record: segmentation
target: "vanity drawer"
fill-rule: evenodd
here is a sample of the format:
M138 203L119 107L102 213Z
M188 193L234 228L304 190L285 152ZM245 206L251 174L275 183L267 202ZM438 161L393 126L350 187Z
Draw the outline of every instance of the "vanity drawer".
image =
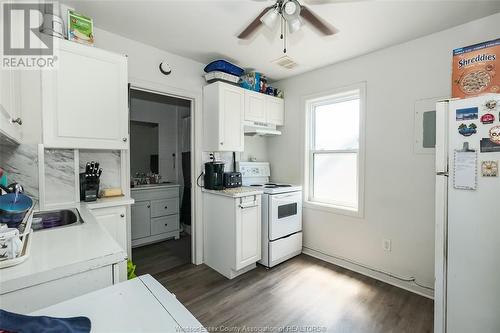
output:
M176 214L179 212L179 199L177 198L171 198L173 199L156 200L151 202L151 217L157 217L169 215Z
M170 232L175 231L179 229L179 215L171 215L169 216L161 217L157 218L153 218L151 221L151 235L155 235Z

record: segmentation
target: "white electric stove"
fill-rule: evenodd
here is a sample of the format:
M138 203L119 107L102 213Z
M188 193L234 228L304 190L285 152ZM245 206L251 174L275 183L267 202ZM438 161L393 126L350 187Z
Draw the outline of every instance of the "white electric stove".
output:
M268 267L272 267L301 253L302 249L302 186L298 185L286 184L273 182L269 180L270 174L270 166L268 162L237 162L237 169L242 175L242 185L261 189L264 193L262 199L262 260L258 262Z

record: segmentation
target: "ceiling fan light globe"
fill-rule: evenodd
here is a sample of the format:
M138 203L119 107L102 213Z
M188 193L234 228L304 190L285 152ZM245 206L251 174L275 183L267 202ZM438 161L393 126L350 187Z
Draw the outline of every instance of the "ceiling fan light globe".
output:
M299 18L295 18L293 19L287 20L288 28L289 32L292 33L296 32L297 31L301 29L302 24L301 20Z
M269 28L273 28L276 24L278 20L279 13L277 9L275 8L271 8L261 17L260 21Z
M295 15L298 7L296 3L293 1L287 1L284 5L284 9L285 13L289 16Z

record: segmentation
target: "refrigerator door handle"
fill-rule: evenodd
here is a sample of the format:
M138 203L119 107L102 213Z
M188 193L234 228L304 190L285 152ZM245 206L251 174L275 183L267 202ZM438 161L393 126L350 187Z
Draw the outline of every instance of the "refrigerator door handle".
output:
M442 176L449 177L449 173L447 172L437 172L437 176Z

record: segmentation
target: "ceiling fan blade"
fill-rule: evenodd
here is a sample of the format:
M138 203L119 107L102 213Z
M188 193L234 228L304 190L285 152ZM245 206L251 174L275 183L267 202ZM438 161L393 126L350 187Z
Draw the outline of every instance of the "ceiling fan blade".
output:
M267 7L249 24L238 36L239 39L247 39L262 23L260 20L263 15L269 10L275 7L273 6L269 7Z
M301 6L300 16L301 16L316 28L325 35L332 35L338 32L338 30L332 26L327 23L322 21L319 17L306 7L305 6Z

